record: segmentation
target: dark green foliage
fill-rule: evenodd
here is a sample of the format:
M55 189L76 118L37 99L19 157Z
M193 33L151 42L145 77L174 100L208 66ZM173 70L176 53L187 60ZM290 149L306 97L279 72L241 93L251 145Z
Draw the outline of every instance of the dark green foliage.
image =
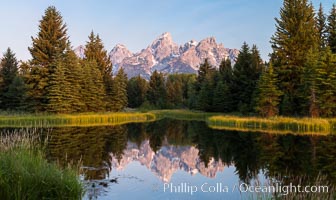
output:
M37 65L40 67L46 67L48 68L51 63L54 63L57 56L62 55L68 46L68 42L67 29L65 24L59 11L57 11L55 7L51 6L46 9L46 10L44 15L40 21L39 28L39 32L36 38L32 37L33 45L29 50L32 56L32 60L31 61L33 65Z
M48 102L46 110L49 112L60 113L65 113L69 108L69 104L68 100L64 94L67 92L63 90L68 88L67 87L67 83L64 71L65 67L62 63L55 63L54 70L50 75L48 85L46 89L48 90L47 97Z
M155 70L151 76L150 78L148 91L147 92L147 99L149 102L151 104L157 107L158 108L165 108L166 106L166 98L165 81L163 75Z
M8 100L6 101L4 101L2 105L6 105L6 109L11 110L21 111L27 109L27 104L26 99L27 101L26 92L26 86L24 82L22 77L18 76L16 76L13 80L13 81L9 86L8 90L5 94L4 92L4 99Z
M215 76L216 78L218 73L217 73L216 69L212 66L210 64L206 58L204 62L204 63L201 64L198 71L198 76L195 83L195 89L197 96L196 108L199 110L208 111L212 111L213 109L212 105L213 101L213 94L215 87L215 82L216 84Z
M328 22L327 32L328 34L328 45L333 53L336 53L336 4L333 4L333 5L327 20Z
M304 66L307 56L307 52L311 49L315 49L319 46L317 36L318 35L315 26L314 11L312 5L306 0L284 0L283 6L280 11L280 18L276 18L276 31L271 40L273 50L272 59L272 63L274 64L274 68L279 78L280 88L284 93L281 105L282 108L281 113L287 115L298 114L302 112L302 108L301 105L303 101L300 92L301 91L300 86L303 80Z
M321 115L325 117L329 117L336 116L336 55L332 53L330 49L328 48L323 52L321 52L320 58L317 69L317 73L316 75L318 79L317 82L319 89L317 92L317 96L320 110L321 110Z
M176 107L180 107L182 106L183 98L182 82L179 76L172 75L168 75L166 82L166 86L167 100L167 106L170 108Z
M112 110L115 111L120 111L126 107L128 103L127 90L127 76L124 71L123 68L120 68L118 72L113 81L112 94L112 100L111 98L112 106Z
M319 52L308 52L309 56L306 63L306 68L303 88L304 92L303 92L305 100L305 111L304 115L309 115L312 117L330 117L335 116L336 112L336 108L335 104L336 100L336 56L331 51L329 47L328 47L323 50Z
M320 49L324 49L327 45L327 32L326 17L324 13L322 3L320 3L320 6L316 17L315 17L317 33L318 33L318 38L319 47Z
M206 111L214 111L213 102L214 92L216 85L215 86L215 81L213 77L214 76L211 72L211 74L208 74L208 76L203 82L197 96L196 108L199 110Z
M92 31L89 36L89 40L85 46L85 50L84 55L85 53L85 58L83 59L87 60L96 61L99 70L101 71L102 75L112 75L112 64L108 56L107 52L104 48L104 46L101 39L100 39L99 35L95 35L93 31Z
M221 76L223 82L224 82L228 84L232 84L233 78L233 72L231 63L230 59L223 59L220 64L219 68L219 72Z
M186 103L187 107L191 109L195 109L197 104L197 94L195 88L196 80L196 76L191 76L187 83L187 97L188 97L186 101Z
M67 29L65 24L63 21L61 14L57 11L55 7L51 6L46 9L45 13L40 22L39 27L39 32L36 38L32 37L33 43L32 47L28 48L32 56L32 60L30 62L30 75L26 79L28 86L30 99L32 100L31 105L37 111L46 111L49 104L48 100L49 92L47 88L51 88L49 85L51 74L55 72L55 66L59 66L64 64L59 63L64 56L66 52L66 50L70 45L67 34Z
M212 104L214 111L219 112L229 112L232 110L231 105L232 107L232 103L230 89L227 83L220 81L219 81L214 91L213 104Z
M82 87L82 95L81 93L83 104L84 102L84 111L96 112L104 110L105 106L104 97L105 99L105 93L102 75L98 69L97 64L95 61L84 61L82 65L83 65L83 75L82 73L83 78L81 83Z
M243 113L253 112L252 98L253 100L253 91L255 90L257 81L258 80L263 67L262 61L260 57L259 52L256 46L254 44L252 50L249 47L245 42L242 47L238 56L237 61L234 67L233 74L233 83L232 87L233 95L233 100L235 107L234 108L239 111Z
M103 43L102 41L99 36L100 35L95 35L93 31L92 31L89 36L89 40L85 46L85 53L84 51L85 56L84 60L95 61L97 64L98 70L101 72L103 79L105 90L106 96L105 100L106 102L107 110L112 110L114 105L113 106L112 99L112 92L113 88L112 83L113 85L112 74L112 64L106 50L105 51Z
M1 60L0 67L0 104L0 109L13 110L23 110L26 98L26 88L24 83L18 72L18 63L14 54L9 47Z
M321 88L319 78L323 72L319 69L319 53L315 51L310 50L308 53L304 74L304 80L302 88L304 90L302 93L305 100L304 109L305 113L302 114L310 115L312 117L319 117L320 115L320 110L318 100L318 94Z
M258 81L256 91L256 105L255 109L261 116L266 117L271 117L273 116L278 115L278 106L280 102L281 91L277 88L278 81L275 73L274 72L272 64L270 64L268 68L263 72Z
M215 68L209 64L208 59L205 59L204 63L200 64L199 70L198 71L198 75L196 79L196 81L195 88L197 92L201 90L202 85L206 80L207 79L211 78L215 70Z
M139 76L134 77L129 80L127 86L128 105L129 107L134 108L140 107L145 101L146 99L146 95L148 88L148 82L139 75Z
M75 54L74 51L68 48L66 52L65 56L63 60L64 66L64 75L66 80L66 84L62 87L68 99L68 102L69 106L67 111L68 113L79 112L84 111L85 107L84 103L81 98L82 98L82 94L83 90L81 84L84 78L83 75L83 70L80 61Z

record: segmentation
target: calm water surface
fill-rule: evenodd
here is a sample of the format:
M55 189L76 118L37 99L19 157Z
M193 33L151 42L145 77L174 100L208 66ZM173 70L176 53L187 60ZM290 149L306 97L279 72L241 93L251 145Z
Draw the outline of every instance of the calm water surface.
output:
M110 127L91 127L53 128L51 132L47 150L48 158L57 161L65 166L70 162L77 162L81 159L83 171L81 177L87 188L85 199L251 199L251 193L247 194L239 191L239 187L245 184L254 185L267 185L270 180L278 180L284 183L289 181L295 184L295 180L302 180L298 184L315 179L320 173L327 178L328 183L336 183L336 136L310 136L276 135L261 133L247 133L232 131L221 131L209 129L204 122L169 120L161 120L152 123L132 124Z

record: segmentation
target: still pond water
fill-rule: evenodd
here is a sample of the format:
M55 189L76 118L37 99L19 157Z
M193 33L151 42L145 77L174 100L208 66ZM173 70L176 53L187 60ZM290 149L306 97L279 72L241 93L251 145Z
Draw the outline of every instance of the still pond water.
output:
M304 184L321 176L326 177L326 185L336 183L336 136L310 136L278 135L270 134L211 130L204 122L171 120L165 119L150 123L129 124L120 126L102 127L78 127L54 128L50 131L47 152L48 158L65 166L70 162L76 163L81 160L83 170L81 177L87 189L84 199L244 199L253 199L260 194L245 193L247 185L254 186L270 185L270 181L277 181L281 184Z

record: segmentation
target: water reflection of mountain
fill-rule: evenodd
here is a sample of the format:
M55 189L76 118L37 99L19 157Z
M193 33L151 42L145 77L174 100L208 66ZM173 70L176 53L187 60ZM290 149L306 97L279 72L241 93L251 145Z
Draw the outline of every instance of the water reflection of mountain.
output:
M145 166L161 179L161 180L165 182L169 182L173 174L178 170L182 170L192 175L199 173L207 177L214 178L217 172L224 170L224 164L220 161L215 161L214 159L210 159L210 161L206 167L204 163L199 157L199 151L196 147L192 146L175 146L167 144L161 147L159 151L155 152L151 149L149 140L144 140L140 146L132 142L128 142L126 148L123 152L123 157L119 160L112 155L111 159L112 168L118 170L122 170L131 162L138 162Z
M330 181L336 183L336 136L313 136L281 135L254 133L245 133L233 131L221 131L209 129L205 123L200 122L169 120L162 120L151 123L145 124L130 124L121 126L107 127L54 128L51 134L47 149L49 159L54 160L65 166L70 161L76 162L81 159L83 166L87 167L83 174L85 179L103 179L109 175L110 171L124 168L129 162L136 161L145 166L163 180L167 182L176 170L183 170L191 174L199 173L209 177L215 176L217 172L223 170L223 166L233 165L240 180L248 182L255 177L262 170L266 176L273 177L281 174L285 176L291 175L315 177L320 173L328 176Z

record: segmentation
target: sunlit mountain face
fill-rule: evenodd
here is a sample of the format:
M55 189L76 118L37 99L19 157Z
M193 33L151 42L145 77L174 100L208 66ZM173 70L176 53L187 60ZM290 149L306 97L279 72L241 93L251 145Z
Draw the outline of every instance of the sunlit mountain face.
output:
M220 62L224 59L229 59L233 65L239 53L238 49L224 47L223 43L218 43L214 37L208 37L198 42L194 40L191 40L183 45L179 45L174 42L170 33L166 32L161 35L145 48L140 51L141 52L134 53L128 50L126 46L122 44L118 44L110 51L109 55L114 67L113 66L114 75L122 67L129 78L139 75L147 79L148 79L155 70L164 73L196 73L201 63L206 59L208 59L209 63L215 67L219 68ZM85 47L81 45L76 48L75 52L78 57L84 58Z

